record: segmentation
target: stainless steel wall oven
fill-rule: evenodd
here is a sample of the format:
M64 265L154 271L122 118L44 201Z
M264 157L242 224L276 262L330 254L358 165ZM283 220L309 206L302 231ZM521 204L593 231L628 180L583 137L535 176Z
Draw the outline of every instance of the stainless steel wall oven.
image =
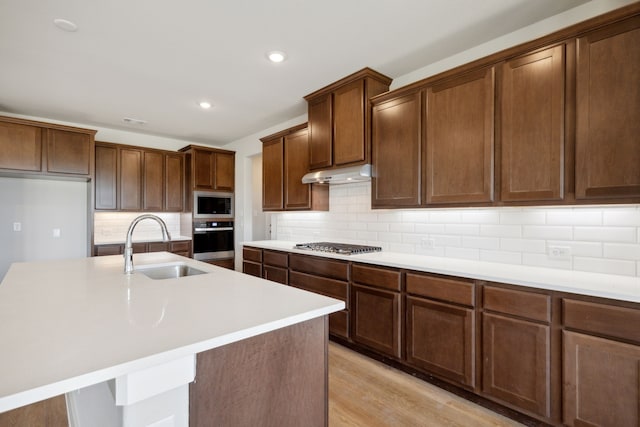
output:
M193 225L193 247L194 259L199 260L216 260L234 257L234 221L201 220L195 219Z

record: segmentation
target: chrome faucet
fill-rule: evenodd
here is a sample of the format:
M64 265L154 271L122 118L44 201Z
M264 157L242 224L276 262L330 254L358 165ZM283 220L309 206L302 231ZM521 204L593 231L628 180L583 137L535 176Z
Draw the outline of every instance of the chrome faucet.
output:
M163 236L163 241L170 241L170 235L164 221L158 216L150 214L146 214L136 217L131 223L127 233L124 254L125 263L124 264L124 273L129 274L133 273L134 266L133 265L133 259L132 236L135 226L141 221L145 219L152 219L159 223L161 227Z

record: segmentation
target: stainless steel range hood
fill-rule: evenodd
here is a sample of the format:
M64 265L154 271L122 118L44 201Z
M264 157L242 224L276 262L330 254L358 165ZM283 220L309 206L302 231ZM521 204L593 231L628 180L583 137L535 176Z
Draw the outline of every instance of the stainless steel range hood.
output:
M338 184L343 184L368 181L371 179L371 164L367 164L363 165L318 171L309 173L303 176L302 183L306 184L315 183Z

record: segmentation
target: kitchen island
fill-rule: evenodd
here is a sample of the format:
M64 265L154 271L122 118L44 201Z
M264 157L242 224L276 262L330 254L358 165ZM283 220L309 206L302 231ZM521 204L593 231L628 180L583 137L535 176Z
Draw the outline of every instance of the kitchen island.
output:
M0 413L65 393L69 404L76 390L107 383L118 406L135 405L157 393L169 390L166 384L152 384L153 390L138 390L133 386L146 378L157 379L185 367L193 369L193 360L198 360L194 373L198 388L192 386L190 391L191 403L200 402L200 415L215 406L205 396L197 395L199 389L219 396L225 391L199 378L216 378L222 384L233 384L237 390L229 391L228 396L237 398L226 410L245 412L240 395L252 395L254 402L264 390L277 395L277 386L290 393L298 387L312 387L320 392L307 393L300 388L295 394L302 397L314 396L323 399L315 407L323 408L326 422L326 315L344 308L344 302L284 286L165 252L134 255L134 265L138 271L130 275L123 274L123 258L116 256L13 264L0 286L0 339L3 349L0 355ZM142 268L177 263L200 270L205 273L186 277L155 280L142 273ZM167 425L184 425L184 419L170 415L158 420L146 420L144 426L159 421ZM275 407L260 407L263 416L285 417L292 414L278 413ZM269 360L280 360L280 365L265 364L262 352L268 352ZM177 384L189 382L189 374L180 373ZM228 372L222 367L214 360L229 362ZM232 380L244 377L243 390ZM310 372L320 372L324 380L317 373L312 382L307 377ZM74 424L74 408L69 408L70 424ZM293 368L297 368L304 374L296 380ZM219 414L232 423L233 414ZM243 372L251 373L256 381L248 380ZM213 351L214 361L209 358L199 359ZM183 401L186 384L182 384L180 394ZM306 346L296 346L301 341L309 341ZM312 348L314 354L303 355ZM311 407L308 402L300 408ZM263 384L270 379L274 384ZM255 371L264 368L270 372Z

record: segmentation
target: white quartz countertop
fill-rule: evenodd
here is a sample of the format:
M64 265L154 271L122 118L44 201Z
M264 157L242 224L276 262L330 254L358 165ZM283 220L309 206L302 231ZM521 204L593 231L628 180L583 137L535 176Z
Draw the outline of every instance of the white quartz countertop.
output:
M139 266L175 262L183 262L208 273L176 279L154 280L138 272L129 276L123 275L123 259L120 255L67 260L16 263L11 266L0 287L0 413L8 410L153 366L344 309L342 301L282 285L166 252L134 254L134 266Z
M342 255L306 250L294 249L295 242L269 240L265 241L244 242L243 245L337 259L419 271L523 286L613 299L632 302L640 302L640 277L635 277L526 266L476 261L391 252L386 251L355 255Z

